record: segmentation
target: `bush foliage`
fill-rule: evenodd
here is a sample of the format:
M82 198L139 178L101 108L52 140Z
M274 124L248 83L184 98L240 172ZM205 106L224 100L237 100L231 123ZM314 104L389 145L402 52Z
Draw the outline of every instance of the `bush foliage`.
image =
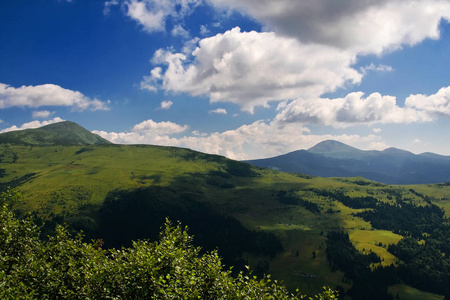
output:
M30 219L18 220L8 208L8 204L18 196L8 190L0 195L0 298L5 299L304 299L304 296L291 294L281 285L267 276L260 280L253 276L251 272L245 273L241 272L235 277L231 276L231 270L225 270L216 251L200 254L200 248L192 246L192 238L180 224L174 225L167 220L158 241L152 242L145 240L135 241L130 248L103 250L101 240L85 243L81 234L71 236L66 226L59 226L54 235L45 240L39 239L40 230ZM336 299L337 295L331 290L325 288L324 292L309 299Z

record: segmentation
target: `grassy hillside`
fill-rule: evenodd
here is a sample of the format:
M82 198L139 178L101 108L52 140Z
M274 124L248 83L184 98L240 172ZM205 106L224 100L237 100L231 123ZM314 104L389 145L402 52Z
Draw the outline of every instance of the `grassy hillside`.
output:
M207 248L222 247L223 254L239 254L241 262L249 264L262 272L270 272L275 278L282 279L289 288L315 293L324 285L334 287L340 285L346 290L352 286L341 270L331 268L327 260L326 248L327 232L346 230L352 243L360 253L367 254L374 251L382 260L372 266L398 264L399 260L386 250L388 245L398 243L403 237L398 233L376 228L356 214L367 210L367 208L354 208L336 195L336 190L350 199L360 199L371 196L381 203L395 204L398 198L418 206L424 206L431 202L445 208L448 217L450 212L450 185L393 186L376 183L359 178L322 178L284 173L256 167L224 158L180 148L134 145L47 146L14 145L2 143L0 147L0 182L2 189L12 185L23 194L23 200L14 206L21 211L34 211L38 217L48 222L64 221L93 235L101 233L110 244L126 243L125 238L146 238L158 231L164 216L180 220L192 229L194 234ZM391 287L404 299L411 290L402 285ZM424 300L437 298L414 289L414 295L422 295ZM234 228L239 234L227 233L227 228ZM229 245L247 245L236 250ZM279 240L282 246L282 251L276 247Z

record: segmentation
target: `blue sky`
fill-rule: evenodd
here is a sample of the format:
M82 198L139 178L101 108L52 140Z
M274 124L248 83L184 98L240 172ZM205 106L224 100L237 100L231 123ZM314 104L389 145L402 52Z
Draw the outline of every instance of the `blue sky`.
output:
M115 143L150 144L179 146L238 159L262 158L308 148L323 140L334 139L362 149L381 149L396 147L417 153L428 152L450 155L450 1L437 0L344 0L337 2L333 0L172 0L21 0L0 2L0 132L36 127L64 120L71 120Z

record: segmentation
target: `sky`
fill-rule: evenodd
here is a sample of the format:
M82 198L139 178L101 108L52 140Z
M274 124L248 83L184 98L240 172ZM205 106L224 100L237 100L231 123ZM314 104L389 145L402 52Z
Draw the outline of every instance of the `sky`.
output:
M322 141L333 139L364 150L382 150L393 146L416 153L431 152L450 156L450 0L132 0L21 0L0 2L0 132L33 128L65 120L72 121L114 143L166 145L182 147L239 160L271 157L302 149L307 149Z

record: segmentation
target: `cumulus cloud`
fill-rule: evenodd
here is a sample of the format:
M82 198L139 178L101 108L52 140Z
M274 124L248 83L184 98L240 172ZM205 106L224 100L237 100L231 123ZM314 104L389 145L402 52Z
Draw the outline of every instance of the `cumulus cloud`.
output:
M149 119L138 124L133 127L132 131L138 133L149 133L154 134L152 133L161 134L173 134L182 132L188 129L187 125L182 126L175 123L169 121L165 122L154 122L153 120Z
M227 114L227 110L223 108L218 108L214 110L212 110L208 113L215 114L222 114L226 115Z
M173 102L169 100L165 101L162 101L160 105L159 109L166 110L170 109L173 104Z
M349 82L356 83L360 82L362 75L350 66L354 63L355 57L335 48L319 45L305 45L292 38L279 37L273 32L243 32L237 27L222 34L200 40L199 45L192 53L193 59L185 54L161 49L154 54L153 63L159 65L152 70L150 76L145 77L140 86L150 89L161 88L167 91L180 92L185 92L194 96L203 95L209 96L211 102L231 102L240 105L243 110L252 112L255 106L267 106L268 101L277 101L302 97L316 97L324 93L333 91Z
M35 118L48 118L49 116L54 114L56 112L52 112L45 110L43 111L35 111L32 113L32 117Z
M58 117L54 118L55 119L44 121L34 121L22 124L21 126L17 126L15 125L11 127L1 130L0 129L0 133L1 133L20 130L38 128L47 125L64 121L64 120Z
M260 120L248 125L243 125L235 129L222 132L204 133L197 131L192 131L192 135L187 135L180 137L174 137L172 131L156 131L147 127L166 127L166 126L149 120L135 126L131 132L123 132L119 133L100 131L93 132L112 142L122 144L152 144L170 146L185 147L206 153L222 155L234 159L240 160L254 158L260 158L284 154L291 151L302 149L306 149L324 140L331 139L338 140L345 143L363 148L370 143L382 143L379 136L371 135L367 136L351 135L315 135L311 134L309 128L303 126L297 123L283 124ZM180 128L174 132L179 134L182 130L187 127L171 123L170 127ZM153 126L146 126L149 122Z
M298 99L278 108L281 112L276 116L275 121L283 123L291 123L295 122L304 123L322 124L337 127L345 127L350 125L359 124L369 125L374 124L426 122L434 120L427 112L417 110L411 107L399 107L396 103L396 98L392 96L383 96L378 93L374 93L365 98L363 97L364 93L360 92L349 93L345 98L332 99L324 98Z
M165 31L166 21L167 17L169 16L176 20L190 14L194 8L200 4L202 0L175 0L171 1L151 0L130 0L125 2L127 13L128 16L143 26L144 30L148 32ZM175 31L180 33L179 29Z
M48 84L33 86L22 86L18 88L12 87L6 84L0 83L0 109L12 107L32 107L34 108L44 106L69 106L80 111L88 109L93 110L108 110L108 104L97 99L91 99L76 91L69 90L53 84Z
M424 112L434 115L439 115L450 116L450 86L442 88L435 94L429 96L421 94L414 95L410 95L405 101L405 107L418 110Z
M428 38L435 39L439 37L439 24L442 19L450 20L450 2L445 0L343 0L339 1L331 0L299 1L285 0L208 0L215 6L221 9L228 9L237 10L250 15L270 29L281 34L297 38L306 43L322 44L329 45L361 54L380 54L385 51L397 49L403 45L414 45Z
M150 119L135 125L130 132L123 132L119 133L94 130L93 133L97 134L106 139L114 143L123 144L146 144L169 145L171 141L176 140L169 136L186 131L189 127L186 125L180 125L169 121L163 122L156 122Z

